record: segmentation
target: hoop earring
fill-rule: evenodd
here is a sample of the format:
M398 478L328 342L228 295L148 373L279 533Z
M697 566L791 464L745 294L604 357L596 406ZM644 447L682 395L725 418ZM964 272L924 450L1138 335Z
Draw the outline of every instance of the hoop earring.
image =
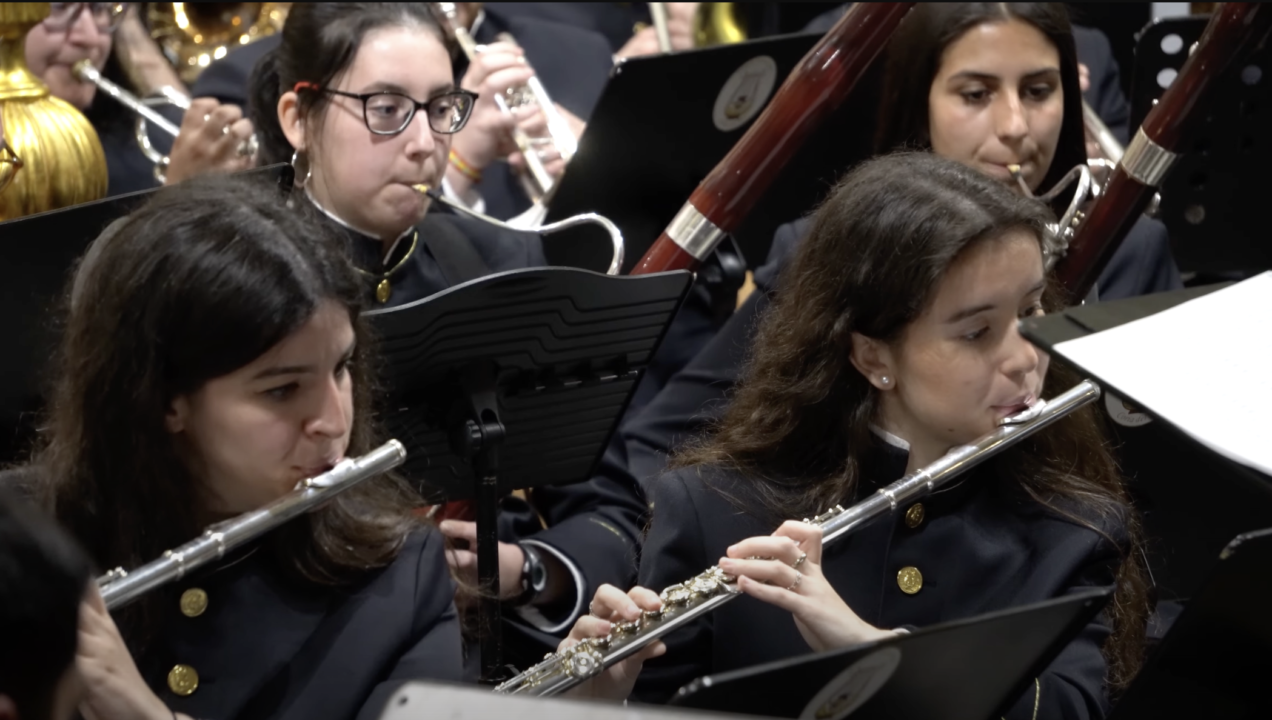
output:
M293 185L297 188L304 188L311 177L311 168L307 156L296 150L293 154L290 164L294 172L294 178ZM301 169L302 164L304 170L302 177Z

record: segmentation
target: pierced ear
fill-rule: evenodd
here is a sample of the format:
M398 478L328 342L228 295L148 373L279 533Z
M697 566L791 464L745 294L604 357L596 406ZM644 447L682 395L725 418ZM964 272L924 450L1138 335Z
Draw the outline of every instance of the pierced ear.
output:
M896 386L895 362L890 347L882 341L854 332L852 336L852 349L850 355L850 360L855 368L876 388L883 391L890 390Z
M165 414L164 421L165 427L167 431L173 434L179 434L185 430L186 422L190 412L188 399L184 396L180 396L173 401Z
M306 150L306 142L305 129L299 109L298 96L294 91L288 91L280 96L277 108L277 115L282 131L289 142L294 149L302 152Z

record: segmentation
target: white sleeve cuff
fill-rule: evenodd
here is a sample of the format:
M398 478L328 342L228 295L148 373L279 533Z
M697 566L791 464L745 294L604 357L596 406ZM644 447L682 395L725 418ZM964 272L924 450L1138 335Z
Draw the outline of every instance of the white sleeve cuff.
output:
M586 602L584 595L585 581L581 572L569 558L553 546L533 539L521 540L521 542L538 550L549 553L568 569L573 577L576 601L572 610L565 618L555 623L548 620L536 607L528 605L514 609L516 613L524 620L537 629L546 633L556 633L571 627L581 615Z
M441 183L443 196L447 199L463 206L473 212L480 214L485 214L486 208L484 201L479 192L474 188L470 188L469 192L464 196L460 196L454 189L444 174Z

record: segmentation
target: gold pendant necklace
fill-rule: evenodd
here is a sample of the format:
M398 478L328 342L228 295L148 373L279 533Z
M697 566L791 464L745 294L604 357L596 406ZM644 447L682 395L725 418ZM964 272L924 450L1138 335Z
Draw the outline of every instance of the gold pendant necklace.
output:
M402 259L391 268L378 276L379 280L375 288L375 298L378 303L383 304L387 303L391 296L392 288L390 277L403 266L415 251L418 239L418 229L413 234L410 247ZM361 274L373 277L377 275L356 267Z

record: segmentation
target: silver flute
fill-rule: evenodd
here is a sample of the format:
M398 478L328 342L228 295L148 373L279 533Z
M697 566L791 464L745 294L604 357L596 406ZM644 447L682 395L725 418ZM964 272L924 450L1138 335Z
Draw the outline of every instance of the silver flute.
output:
M407 456L404 446L396 440L390 441L362 456L343 460L325 473L301 481L292 492L258 509L210 526L197 538L175 549L166 551L160 558L130 571L117 568L100 577L97 582L107 608L112 610L123 606L149 591L182 578L187 572L223 557L227 552L253 540L363 481L381 474L402 464Z
M715 565L694 578L665 588L660 595L662 609L643 613L640 619L627 623L616 623L608 636L584 640L566 650L548 654L543 661L495 688L496 693L548 696L567 691L635 653L661 637L739 596L735 579ZM1097 384L1087 379L1050 401L1041 401L1023 412L1004 418L997 429L970 444L954 448L938 460L886 486L868 498L846 509L838 506L806 522L821 528L824 546L879 519L896 512L899 508L935 491L955 477L1098 398L1101 392Z

